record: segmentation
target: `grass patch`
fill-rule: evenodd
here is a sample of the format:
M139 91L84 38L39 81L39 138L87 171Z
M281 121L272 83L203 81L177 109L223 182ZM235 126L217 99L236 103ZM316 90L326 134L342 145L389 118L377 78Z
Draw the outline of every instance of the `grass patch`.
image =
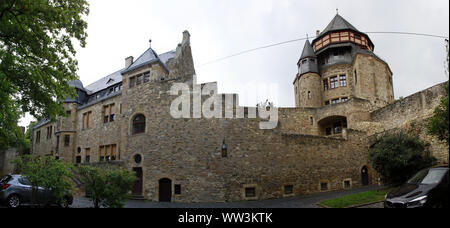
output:
M391 190L393 189L390 188L386 188L388 189L383 189L364 192L358 193L337 198L328 200L326 200L319 202L319 205L331 208L345 208L352 207L360 205L369 204L375 203L383 201L386 194Z

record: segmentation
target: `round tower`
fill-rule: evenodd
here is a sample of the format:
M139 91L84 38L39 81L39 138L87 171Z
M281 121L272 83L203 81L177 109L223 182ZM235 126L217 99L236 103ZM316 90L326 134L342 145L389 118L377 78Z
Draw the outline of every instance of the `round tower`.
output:
M318 64L317 61L317 57L308 39L305 43L302 54L298 63L298 73L294 82L295 97L296 107L303 107L307 108L314 107L318 107L322 106L321 76L319 74Z

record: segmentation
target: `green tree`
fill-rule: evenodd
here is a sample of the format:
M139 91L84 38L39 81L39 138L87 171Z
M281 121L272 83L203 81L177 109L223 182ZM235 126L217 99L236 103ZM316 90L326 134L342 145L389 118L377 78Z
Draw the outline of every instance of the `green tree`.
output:
M32 200L37 203L37 187L42 187L48 190L51 189L53 196L59 201L61 201L66 193L70 193L73 189L73 180L72 182L73 175L71 166L60 161L55 160L53 157L43 156L24 155L18 157L11 162L15 165L15 171L25 176L31 182L32 188Z
M21 115L28 112L38 119L45 117L53 119L58 115L64 115L62 100L75 95L74 89L69 86L68 82L77 78L76 72L78 63L75 59L75 53L74 42L78 42L81 47L85 47L87 24L83 17L89 13L87 0L1 0L0 5L0 150L15 145L21 140L17 135L19 131L17 123Z
M369 161L372 166L380 175L383 182L389 185L396 185L404 183L409 178L421 169L435 165L436 159L427 155L424 151L424 143L417 137L413 137L401 132L394 134L387 134L379 138L369 149Z
M445 140L449 145L449 84L448 80L446 84L446 88L447 96L443 97L439 106L434 110L434 114L431 118L428 125L428 133L437 137L441 140ZM446 72L448 77L449 69L449 47L448 40L446 40L446 46L447 56L445 66L446 64Z
M119 208L123 207L125 202L129 198L129 193L132 189L132 185L136 178L134 173L126 169L118 167L112 166L103 167L103 168L88 166L79 166L77 169L77 173L80 178L81 183L85 186L86 190L91 195L89 196L93 201L95 208L102 206L110 208Z

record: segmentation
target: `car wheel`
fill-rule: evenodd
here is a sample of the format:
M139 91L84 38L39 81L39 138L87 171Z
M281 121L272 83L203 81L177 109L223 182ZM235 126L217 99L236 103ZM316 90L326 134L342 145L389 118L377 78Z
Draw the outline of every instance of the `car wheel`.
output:
M9 208L16 208L20 206L20 199L18 195L12 195L8 197L7 204Z
M70 204L69 205L69 201L67 197L64 197L59 204L60 207L63 208L69 208Z

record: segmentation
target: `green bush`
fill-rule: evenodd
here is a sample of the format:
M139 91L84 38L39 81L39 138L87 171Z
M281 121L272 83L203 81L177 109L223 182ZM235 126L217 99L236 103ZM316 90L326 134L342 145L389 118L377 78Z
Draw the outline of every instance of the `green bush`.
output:
M379 173L383 182L389 185L398 185L403 183L409 179L413 175L420 170L424 168L429 167L435 164L436 159L424 153L424 143L417 137L412 137L404 133L398 133L394 134L385 135L372 145L369 151L369 161L374 169Z
M125 202L128 198L130 192L132 188L132 185L136 178L135 174L127 169L111 166L101 168L88 166L79 166L77 169L78 176L85 187L86 191L90 193L90 198L93 200L95 209L101 206L111 208L119 208L123 207Z
M37 187L42 187L48 189L52 189L53 196L58 200L63 199L64 195L73 190L73 183L72 179L73 175L71 171L71 166L48 156L41 156L26 155L18 157L11 162L15 165L15 172L24 175L31 183L33 187L32 200L36 202L37 191Z

